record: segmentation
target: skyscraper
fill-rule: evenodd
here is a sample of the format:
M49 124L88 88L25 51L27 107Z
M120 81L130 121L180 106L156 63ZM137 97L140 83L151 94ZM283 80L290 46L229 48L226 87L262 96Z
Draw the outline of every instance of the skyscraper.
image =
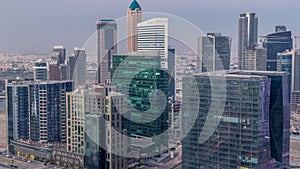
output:
M174 100L172 101L176 101L176 74L177 72L176 67L177 69L176 64L176 50L174 49L170 49L169 47L168 52L168 71L170 75L170 78L168 83L169 85L169 97L170 97Z
M8 152L12 152L14 151L12 147L11 146L11 141L19 141L20 139L27 140L29 139L29 101L28 88L29 88L27 84L20 83L14 82L16 83L11 83L6 86L6 100L7 110L6 108L7 116L7 138Z
M34 79L35 81L39 80L43 81L47 80L48 76L47 73L48 75L47 67L47 63L43 61L40 60L34 63L34 65L33 70L34 68Z
M60 64L65 64L66 54L66 48L65 50L64 46L60 45L55 45L53 48L53 52L56 57L57 55L57 63Z
M123 119L122 115L126 113L127 107L127 103L126 96L120 93L114 92L109 92L105 86L96 86L85 93L86 105L92 105L94 108L96 103L97 108L96 112L93 108L86 107L85 123L85 143L86 141L85 166L89 169L97 168L106 169L113 169L111 168L126 169L127 167L127 161L126 157L127 153L127 134L124 128ZM95 102L90 100L96 99ZM105 111L101 111L102 108Z
M284 167L289 166L289 110L287 85L284 81L287 77L287 73L277 72L239 71L229 71L224 74L210 74L204 73L194 76L195 80L190 77L183 79L183 132L190 124L190 118L194 118L189 114L195 107L190 104L199 102L199 111L195 123L183 141L183 168L189 168L193 169L204 168L269 168L273 166L273 158L279 166ZM217 114L212 118L220 120L212 134L205 140L200 140L200 133L209 134L204 126L213 127L214 124L207 122L208 112ZM219 93L226 92L226 98L224 108L221 116L216 108L221 106L218 101L213 100L211 94L213 89L217 89L215 94L219 98ZM226 84L222 83L214 84L221 79L226 79ZM196 82L198 88L191 87Z
M74 48L74 56L76 59L76 64L74 65L70 65L70 71L72 71L72 76L73 78L70 80L74 80L74 86L80 86L85 85L86 79L86 64L87 66L86 59L86 54L84 49L78 48ZM75 68L72 70L71 69L71 68ZM72 57L71 59L73 59ZM71 75L71 72L70 73Z
M66 93L66 117L67 123L66 130L67 140L66 138L67 147L67 151L70 152L81 154L85 155L85 96L84 91L85 90L78 88L71 92Z
M137 47L138 51L149 51L158 50L160 51L161 61L161 68L166 69L168 69L168 18L155 18L139 23L137 26Z
M160 69L161 58L159 55L159 51L153 52L152 50L147 52L140 52L121 55L114 55L113 58L112 84L117 87L117 91L127 95L128 111L125 121L127 130L129 135L134 137L139 136L142 138L150 138L147 140L151 140L155 143L155 147L145 153L145 156L150 156L158 153L162 151L163 147L168 148L168 137L167 132L163 133L168 129L168 105L168 88L169 74L165 71Z
M108 82L110 78L110 74L112 63L112 55L117 53L117 24L115 20L109 19L100 19L100 20L96 22L97 26L97 61L98 65L97 82L100 84L104 84Z
M292 65L292 61L294 53L293 49L292 51L287 50L287 51L281 53L277 53L277 71L283 71L288 73L288 78L286 83L288 83L289 89L288 91L291 92L292 86L292 69L293 71Z
M128 25L127 29L128 33L128 52L133 52L137 51L137 24L141 22L142 22L143 13L141 7L137 1L135 0L133 0L128 9L127 14L127 19Z
M266 64L267 51L266 49L258 46L251 48L247 48L245 51L245 70L260 71L266 71L266 67L267 63Z
M30 111L30 139L33 141L37 141L41 143L66 143L66 93L73 90L73 83L70 81L43 81L41 82L34 82L29 85L30 104L28 108Z
M199 72L208 72L222 70L229 70L230 66L231 43L231 38L227 36L222 36L222 34L220 33L208 33L207 36L199 37L198 40L198 51L199 59L198 64Z
M264 37L263 44L263 45L267 50L267 71L276 71L277 69L277 53L283 52L287 50L291 50L293 47L293 41L291 35L291 31L286 31L286 28L283 26L278 27L278 26L275 28L276 32L274 33L268 34L268 35Z
M251 48L257 44L258 40L258 18L255 13L246 12L248 13L244 13L240 14L238 24L238 54L239 68L240 70L244 70L245 68L245 51L248 46L248 48L250 47Z

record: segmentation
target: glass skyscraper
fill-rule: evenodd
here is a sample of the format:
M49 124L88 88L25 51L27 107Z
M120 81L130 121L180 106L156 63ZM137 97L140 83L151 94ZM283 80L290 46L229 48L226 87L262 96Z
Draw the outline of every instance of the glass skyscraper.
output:
M183 132L191 125L192 117L191 113L196 107L192 105L199 102L199 111L194 125L183 140L183 168L188 168L192 169L205 168L269 168L274 166L273 158L277 165L285 167L289 166L289 133L290 125L289 104L288 99L289 95L288 90L288 84L283 82L287 79L287 73L277 72L237 71L228 71L223 74L213 73L209 75L205 73L183 79ZM217 101L212 99L212 90L217 88L217 92L226 92L226 98L223 112L215 112L220 105ZM216 129L210 134L207 140L199 140L201 132L205 133L216 124ZM207 123L207 116L213 116L208 113L216 113L213 118L219 120L218 124ZM222 83L214 84L219 79L226 79L226 84ZM195 88L193 83L197 84L198 88Z
M135 135L152 138L157 144L155 150L151 150L156 153L161 151L161 146L167 147L168 138L167 136L168 122L168 108L167 104L169 74L165 71L160 69L161 58L158 53L149 51L150 52L141 52L122 55L113 55L112 84L117 87L117 91L127 95L128 109L125 121L127 130L129 136Z
M277 69L277 53L283 52L287 50L291 50L293 47L293 41L291 35L291 31L286 31L286 27L284 30L283 28L279 29L279 27L275 27L276 31L275 33L268 34L264 39L263 45L267 50L267 71L276 71Z

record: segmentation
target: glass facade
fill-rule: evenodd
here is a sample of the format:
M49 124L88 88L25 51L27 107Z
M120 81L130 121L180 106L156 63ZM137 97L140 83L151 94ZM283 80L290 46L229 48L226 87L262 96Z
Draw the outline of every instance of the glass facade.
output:
M196 107L192 106L199 101L199 112L192 128L183 140L182 146L183 156L182 155L183 168L188 169L243 168L261 168L271 162L269 138L269 110L268 112L270 89L270 82L267 77L231 75L226 75L226 84L221 83L211 85L211 80L213 77L215 82L225 77L218 76L210 77L206 74L202 74L193 78L184 78L183 83L183 132L190 126L193 117L190 113ZM215 112L221 106L219 102L212 99L212 88L218 89L216 94L222 95L222 92L226 92L226 99L223 113ZM200 140L200 133L204 133L208 134L207 131L215 125L218 127L209 135L207 140ZM213 118L220 122L217 124L213 123L205 124L210 113L216 113ZM193 88L195 82L197 83L198 89Z
M127 95L128 107L127 115L124 116L126 125L124 125L127 129L129 135L138 135L153 138L157 145L156 150L160 151L161 142L166 148L168 140L167 137L168 121L168 108L167 103L169 74L165 71L160 69L161 57L159 56L147 56L140 54L135 55L113 55L112 84L116 86L118 91ZM166 100L166 105L163 104L162 100Z
M7 89L7 105L8 129L7 134L8 142L8 150L9 152L13 152L13 148L11 146L11 141L18 141L21 139L28 140L29 138L29 111L28 106L29 104L28 87L27 85L19 84L8 84Z
M283 52L287 50L291 50L293 47L293 41L291 37L291 31L285 31L283 32L278 32L267 35L264 40L263 45L267 50L267 71L276 71L277 69L277 53Z

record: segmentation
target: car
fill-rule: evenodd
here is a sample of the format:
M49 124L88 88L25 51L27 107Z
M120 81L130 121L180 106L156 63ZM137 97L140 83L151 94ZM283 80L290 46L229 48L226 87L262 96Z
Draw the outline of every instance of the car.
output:
M31 163L31 161L29 160L27 160L27 163Z

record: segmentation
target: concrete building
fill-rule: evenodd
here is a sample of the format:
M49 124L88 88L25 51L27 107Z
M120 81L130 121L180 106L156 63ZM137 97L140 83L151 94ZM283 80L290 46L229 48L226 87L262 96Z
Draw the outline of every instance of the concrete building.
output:
M40 61L35 62L34 65L33 70L34 68L34 80L36 81L40 80L43 81L48 80L48 76L47 63L43 61L40 60Z
M166 69L168 69L168 18L154 18L137 24L137 50L141 52L144 51L157 51L157 49L160 53L161 59L161 68Z
M127 14L127 24L128 24L127 28L128 34L128 52L133 52L137 51L138 46L137 43L137 24L141 22L142 22L143 14L141 7L137 1L135 0L133 0L128 9Z
M266 71L266 67L267 65L266 61L267 55L267 50L264 48L257 46L253 48L249 48L245 49L245 70L260 71Z
M86 133L85 138L86 144L85 165L88 169L97 168L110 169L114 168L127 169L127 146L128 142L127 137L127 133L125 129L124 122L122 115L127 112L127 101L126 96L120 93L112 92L108 92L108 87L95 86L95 88L90 89L85 95L89 97L88 101L93 97L97 97L96 101L99 108L103 108L104 111L96 111L92 109L86 111L85 122L85 129ZM91 102L86 102L86 104L91 104Z

